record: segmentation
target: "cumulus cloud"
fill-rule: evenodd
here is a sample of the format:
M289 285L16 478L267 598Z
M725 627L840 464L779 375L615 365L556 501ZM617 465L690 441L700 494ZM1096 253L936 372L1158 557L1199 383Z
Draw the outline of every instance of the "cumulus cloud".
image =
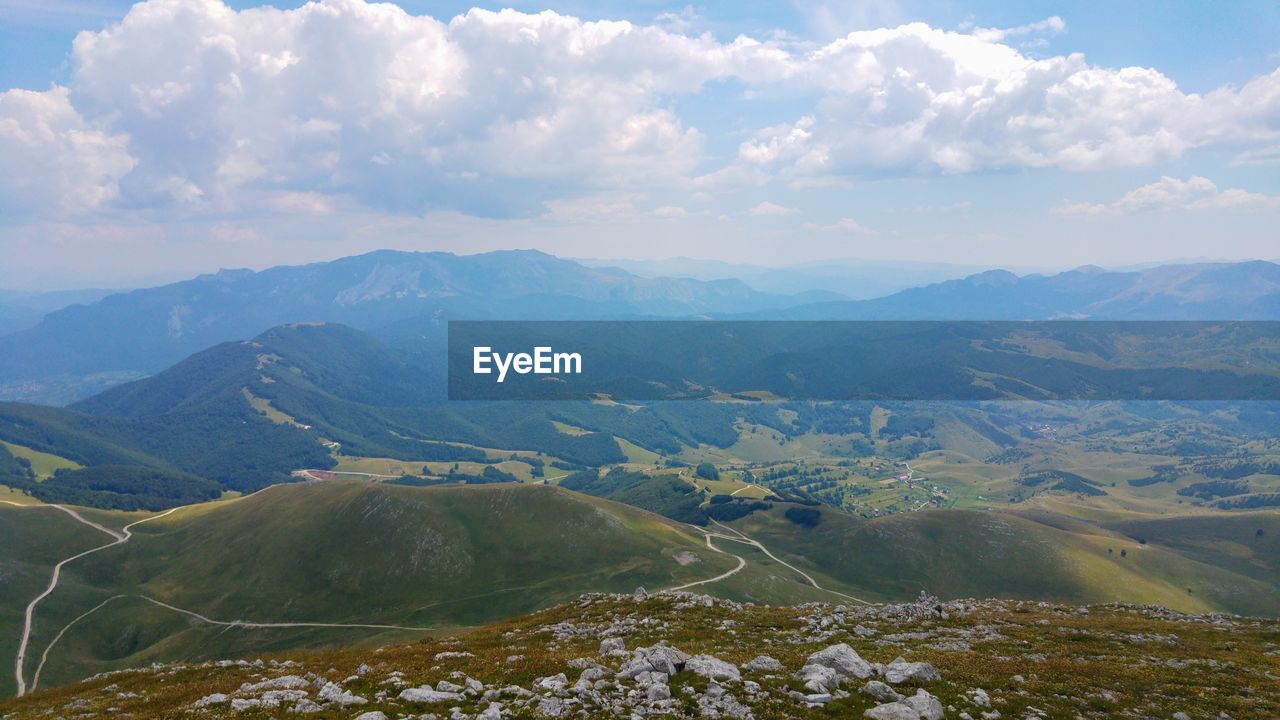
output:
M10 217L36 213L76 213L96 208L118 196L120 179L133 169L136 161L129 153L127 136L106 131L85 121L71 105L65 88L55 88L46 92L11 90L0 94L0 156L5 159L6 170L0 174L0 206Z
M854 32L808 55L800 74L825 92L812 111L790 124L771 128L739 147L739 161L744 165L773 164L780 173L796 176L931 172L958 173L1009 167L1056 167L1079 171L1146 165L1178 157L1189 149L1229 139L1275 135L1280 131L1280 74L1259 78L1240 89L1224 88L1205 96L1183 93L1172 80L1155 70L1135 67L1115 69L1092 66L1079 54L1034 60L1008 45L978 35L946 31L916 23L896 28Z
M688 175L700 157L703 137L661 102L669 94L695 92L704 81L755 65L754 56L773 51L749 38L726 44L621 22L586 22L548 12L533 15L475 10L445 23L431 17L413 16L394 5L332 0L283 11L268 7L234 11L217 1L155 0L135 6L121 22L99 32L82 33L74 43L70 97L83 116L108 119L113 130L131 139L138 166L123 190L137 204L204 203L215 208L236 204L244 191L348 193L370 204L400 209L465 204L465 196L491 195L504 188L483 183L517 183L507 191L529 193L541 183L569 183L575 188L642 186Z
M833 223L828 224L806 223L803 228L811 231L820 232L835 232L859 234L865 234L870 231L854 219L845 217L840 219Z
M1138 212L1158 212L1178 210L1239 209L1280 207L1280 196L1271 196L1236 188L1221 189L1209 179L1199 176L1193 176L1185 180L1164 176L1157 181L1128 192L1112 203L1065 202L1054 209L1057 214L1093 216L1124 214Z
M472 11L446 21L360 0L323 0L287 10L264 7L235 11L218 0L152 0L135 5L120 22L75 38L68 85L40 93L9 91L0 102L0 147L13 171L0 187L0 203L48 214L113 207L205 214L255 208L315 215L343 203L400 213L452 210L496 216L540 214L552 201L671 188L720 189L782 180L796 186L828 184L848 177L972 172L996 168L1055 167L1078 171L1155 164L1202 146L1224 144L1239 152L1280 142L1280 71L1202 95L1187 93L1154 68L1098 68L1079 54L1033 59L1008 42L1064 30L1060 18L1002 30L945 31L919 23L849 33L819 46L787 39L688 35L692 25L667 16L650 26L611 21L589 22L551 12ZM680 116L678 99L727 81L743 87L751 103L783 102L769 114L794 120L747 131L734 159L720 162L704 153L708 135L738 129L693 126Z
M748 210L748 215L753 217L782 216L791 215L800 212L794 208L790 208L768 201L763 201Z

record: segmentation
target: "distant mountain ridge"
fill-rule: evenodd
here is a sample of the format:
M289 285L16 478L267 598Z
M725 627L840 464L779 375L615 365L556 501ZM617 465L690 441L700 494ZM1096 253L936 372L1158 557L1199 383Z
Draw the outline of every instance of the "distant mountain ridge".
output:
M617 269L594 269L530 249L460 256L451 253L383 251L301 266L281 266L262 271L227 270L168 285L111 295L95 303L68 307L48 315L36 326L0 339L0 398L65 403L121 381L161 370L189 355L224 341L248 339L272 327L294 322L336 322L367 330L415 318L525 319L637 316L683 316L719 312L743 312L794 305L838 296L816 292L792 297L758 292L738 280L701 281L676 278L641 278Z
M1054 275L1018 275L1002 270L991 270L959 279L906 290L875 300L814 303L798 307L743 314L752 318L855 320L1040 320L1065 319L1148 320L1269 320L1280 318L1280 264L1262 260L1237 263L1209 263L1161 266L1141 271L1114 272L1090 265Z
M448 253L383 251L302 266L282 266L262 271L226 270L170 285L110 295L93 304L72 306L49 314L36 326L0 339L0 398L64 404L128 380L154 373L188 356L222 342L252 338L271 327L298 322L338 322L370 333L389 344L415 350L443 341L444 321L451 319L610 319L708 316L731 319L862 320L1033 320L1056 319L1178 320L1280 319L1280 265L1264 261L1172 265L1122 272L1085 267L1053 275L1019 275L998 269L902 291L873 300L848 300L824 291L787 295L757 291L741 280L642 277L617 268L588 266L528 249L461 256Z

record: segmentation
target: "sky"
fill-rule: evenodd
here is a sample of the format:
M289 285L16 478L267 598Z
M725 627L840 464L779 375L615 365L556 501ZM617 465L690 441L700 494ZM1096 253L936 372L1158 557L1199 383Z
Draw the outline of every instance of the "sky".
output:
M0 0L0 286L21 289L137 286L217 270L319 261L381 248L470 252L531 247L571 257L652 259L681 256L774 266L833 259L901 260L1012 267L1122 266L1171 260L1280 258L1280 9L1275 2L1194 3L964 2L945 1L668 3L657 0L529 3L475 7L458 2L327 0L306 4L175 0Z

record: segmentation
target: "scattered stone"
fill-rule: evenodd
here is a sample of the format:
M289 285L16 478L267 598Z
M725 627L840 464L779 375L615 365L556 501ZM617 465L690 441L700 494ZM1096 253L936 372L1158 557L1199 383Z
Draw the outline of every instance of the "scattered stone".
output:
M904 697L891 687L885 683L877 680L870 680L859 690L863 693L882 703L896 702L900 700Z
M317 696L320 701L330 703L334 703L343 707L366 704L367 700L364 698L353 694L345 690L340 686L332 682L328 682L321 689Z
M633 651L631 659L617 673L620 678L632 679L644 672L660 672L670 676L674 675L683 668L690 656L673 647L664 645L655 645L650 647L641 647Z
M709 655L697 655L687 659L685 669L708 679L725 680L741 680L740 670L732 664Z
M646 696L648 700L653 701L666 700L671 698L670 687L664 683L655 683L650 685L646 689Z
M926 684L939 681L941 677L937 670L931 664L923 662L906 662L902 657L898 657L891 663L884 668L883 675L885 681L891 684L899 684L905 682L911 682L917 684Z
M609 637L602 640L599 647L599 655L604 656L610 656L619 653L626 654L626 648L624 640L618 637Z
M920 715L914 708L902 702L894 702L876 706L865 711L862 716L867 720L920 720Z
M758 672L775 672L783 670L783 665L777 660L769 656L761 655L741 666L743 670Z
M311 683L304 678L294 675L289 675L254 683L244 683L236 692L243 694L257 693L265 690L280 689L301 689L310 687Z
M864 660L847 644L840 643L810 655L796 677L804 682L804 687L818 693L829 692L839 687L843 682L853 679L867 679L874 673L871 665Z
M428 704L463 700L462 693L437 690L428 686L420 686L422 687L410 688L402 691L398 696L401 701L417 703Z
M940 701L935 697L923 689L918 689L916 694L902 701L917 711L921 720L941 720L944 716L944 710Z
M988 708L991 704L990 698L987 692L984 689L978 688L970 691L969 697L970 701L973 704L978 707ZM1175 720L1181 720L1176 718L1175 718Z
M380 711L371 711L360 714L353 719L355 720L387 720L387 715Z
M222 693L214 693L201 698L194 702L191 706L193 708L202 708L217 704L224 704L229 702L229 695Z
M543 697L538 700L537 712L540 716L547 717L560 717L565 711L564 703L560 698L552 697Z

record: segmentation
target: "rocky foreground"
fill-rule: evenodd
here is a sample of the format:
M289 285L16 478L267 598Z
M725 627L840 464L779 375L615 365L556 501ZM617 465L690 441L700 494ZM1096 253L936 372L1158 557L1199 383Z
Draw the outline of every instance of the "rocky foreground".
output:
M940 601L924 596L914 603L870 606L815 604L781 608L753 606L691 593L637 594L633 596L588 595L573 603L462 635L403 646L149 667L108 673L78 684L0 703L0 718L342 718L346 720L697 717L738 719L847 717L889 720L1032 718L1280 718L1280 622L1220 615L1188 616L1153 607L1113 606L1080 607L1012 601Z

